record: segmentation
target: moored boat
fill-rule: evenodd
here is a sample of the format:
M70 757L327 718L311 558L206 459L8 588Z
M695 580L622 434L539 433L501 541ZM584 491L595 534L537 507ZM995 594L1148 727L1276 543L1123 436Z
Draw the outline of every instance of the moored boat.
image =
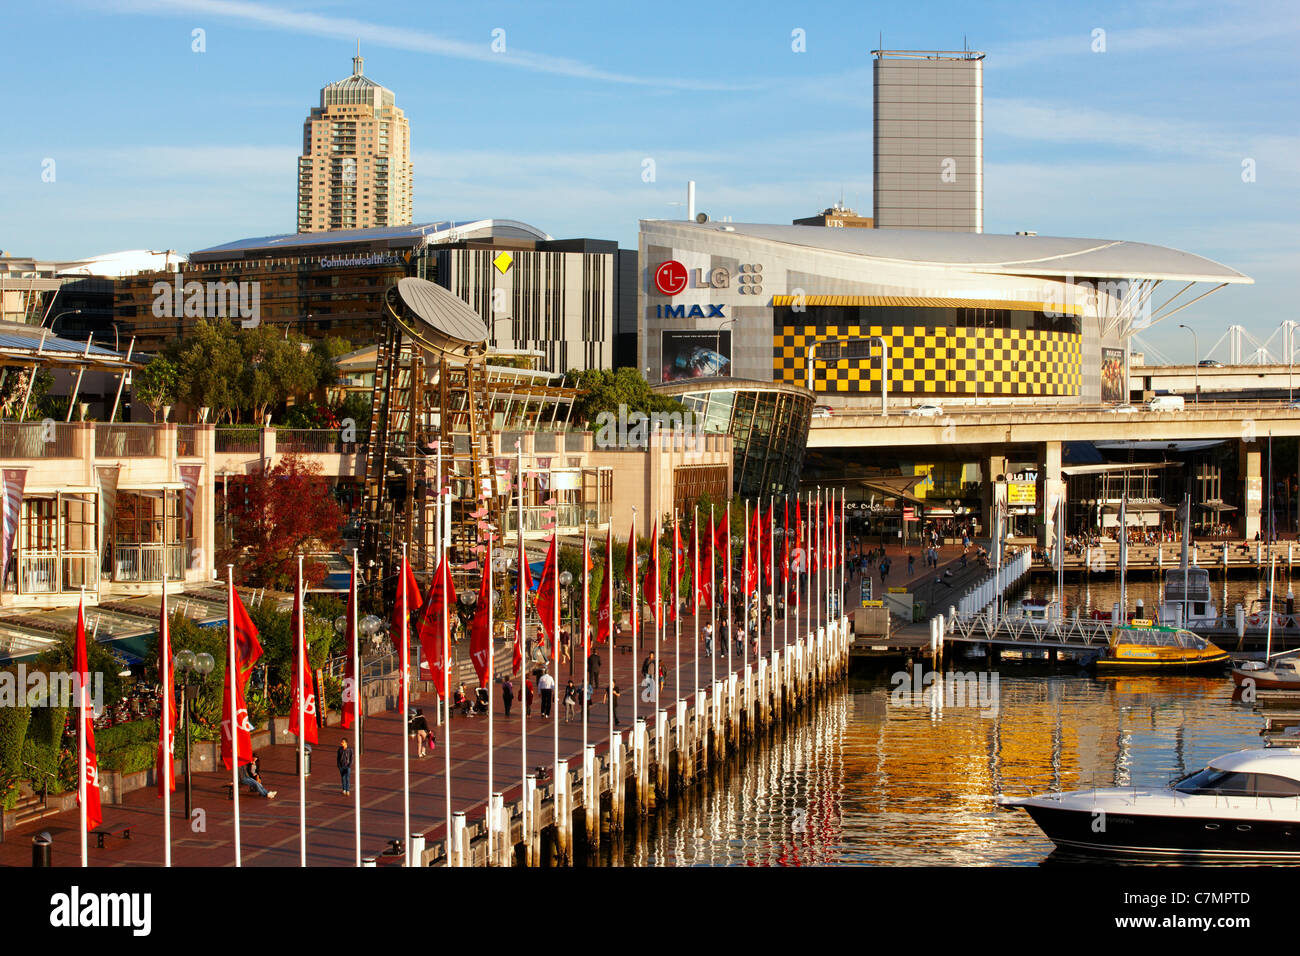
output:
M1234 666L1232 670L1232 676L1235 684L1240 687L1249 686L1259 690L1300 690L1300 657L1288 656L1266 661L1246 661Z
M1205 768L1158 788L1105 788L998 799L999 806L1022 808L1059 848L1108 855L1239 862L1300 861L1300 751L1290 748L1244 750L1214 759Z
M1114 628L1105 653L1094 662L1099 672L1111 672L1139 670L1182 671L1197 669L1220 669L1231 659L1227 652L1193 632L1180 628L1157 625L1148 620L1140 620Z

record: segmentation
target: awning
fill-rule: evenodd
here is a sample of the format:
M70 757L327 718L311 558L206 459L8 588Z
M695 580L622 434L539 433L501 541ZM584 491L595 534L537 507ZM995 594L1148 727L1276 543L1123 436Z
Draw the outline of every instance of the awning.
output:
M1237 510L1236 506L1227 505L1222 502L1204 502L1197 504L1197 507L1216 513Z
M1145 513L1162 513L1175 512L1179 509L1174 506L1156 502L1158 503L1128 503L1124 506L1126 513L1132 514ZM1121 509L1121 505L1107 504L1102 506L1103 513L1110 514L1118 514Z
M1111 463L1067 466L1062 466L1061 470L1064 475L1069 476L1096 474L1139 472L1150 469L1158 469L1175 466L1182 466L1183 462L1148 462L1144 463Z

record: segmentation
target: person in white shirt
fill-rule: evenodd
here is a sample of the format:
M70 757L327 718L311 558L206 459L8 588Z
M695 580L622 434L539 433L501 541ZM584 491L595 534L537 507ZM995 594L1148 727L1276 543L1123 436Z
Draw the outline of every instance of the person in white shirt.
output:
M539 679L538 686L541 696L541 715L544 719L550 717L552 704L555 688L555 682L553 677L548 672L544 672Z

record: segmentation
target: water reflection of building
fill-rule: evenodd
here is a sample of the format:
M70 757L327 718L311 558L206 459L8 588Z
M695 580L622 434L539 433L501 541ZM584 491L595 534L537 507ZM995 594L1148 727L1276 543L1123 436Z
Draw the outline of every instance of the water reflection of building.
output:
M728 433L734 442L733 493L743 496L784 495L798 490L813 405L812 393L802 387L780 383L721 378L697 378L658 386L653 390L682 402L706 431Z

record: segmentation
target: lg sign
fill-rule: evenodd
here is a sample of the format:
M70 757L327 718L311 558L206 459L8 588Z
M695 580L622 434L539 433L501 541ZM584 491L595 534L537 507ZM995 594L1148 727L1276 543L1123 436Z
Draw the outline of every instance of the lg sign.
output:
M688 274L686 268L679 262L675 260L669 260L660 264L654 274L654 283L659 292L667 296L674 296L684 291L688 283Z

